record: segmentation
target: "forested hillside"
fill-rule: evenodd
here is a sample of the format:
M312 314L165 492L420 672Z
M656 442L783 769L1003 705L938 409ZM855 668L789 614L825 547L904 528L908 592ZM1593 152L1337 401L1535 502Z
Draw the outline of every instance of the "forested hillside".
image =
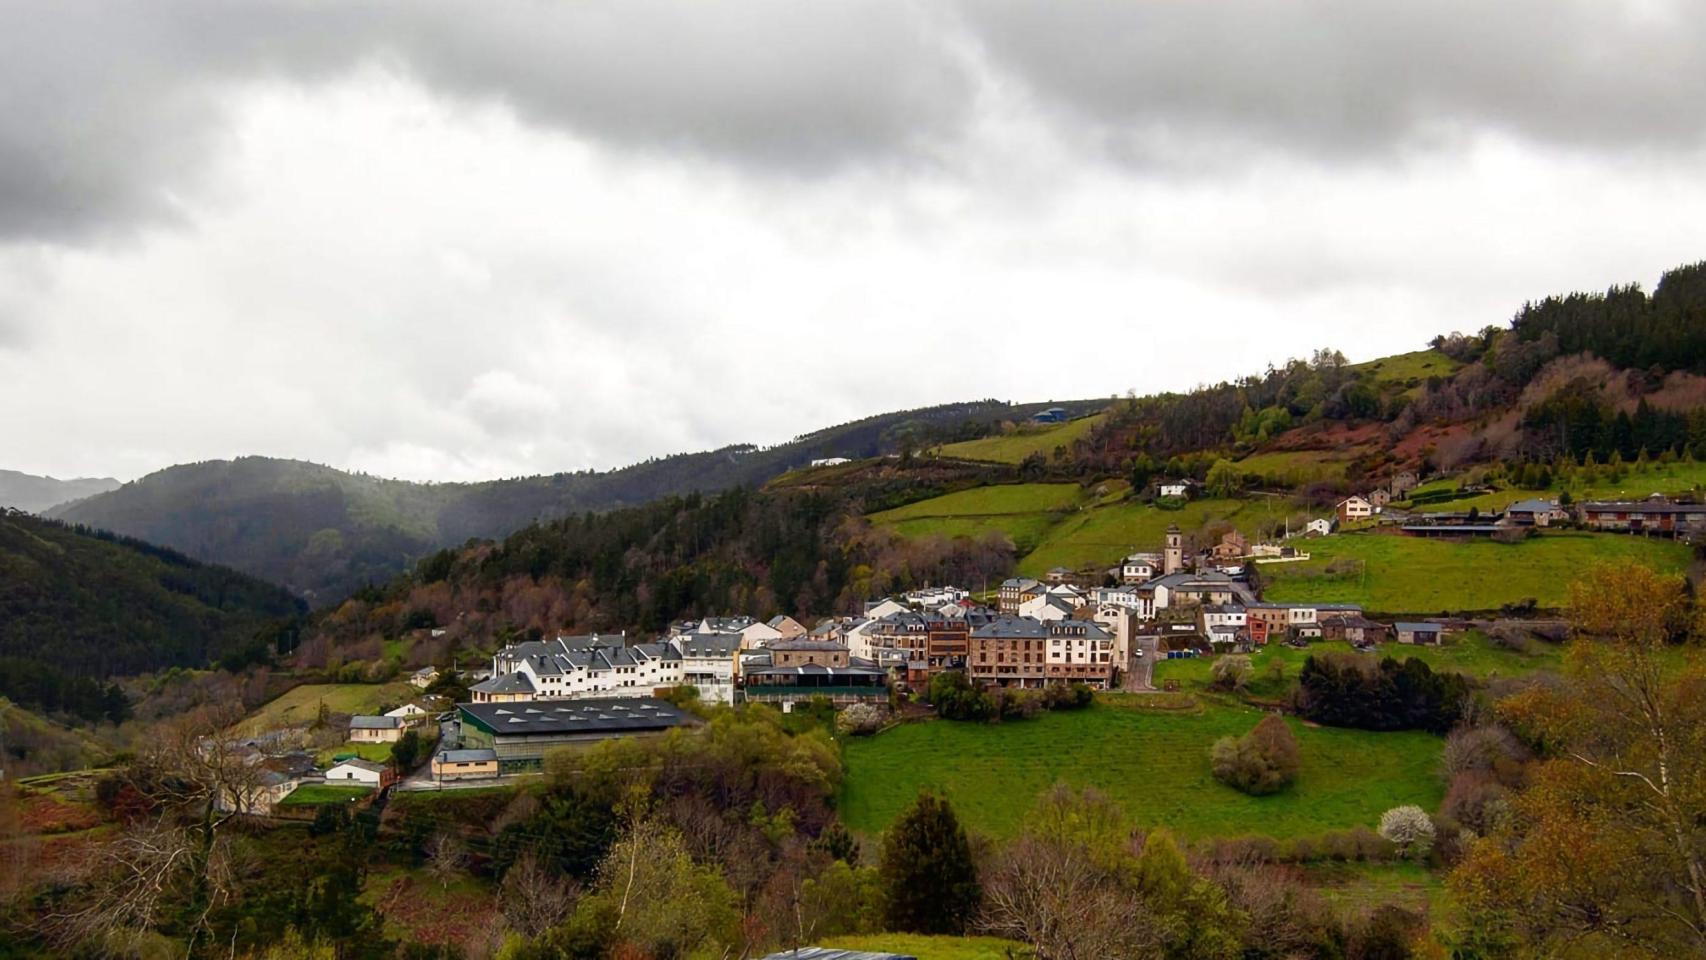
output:
M416 652L414 659L432 662L460 643L478 648L533 631L661 631L676 619L739 611L766 618L780 612L802 616L830 611L856 612L865 599L927 583L968 583L1004 577L1013 563L1013 543L1000 533L981 539L914 541L866 523L857 487L833 492L752 492L739 488L716 495L666 498L646 506L561 519L528 527L499 542L445 550L424 559L414 571L383 587L364 590L320 618L298 660L308 667L323 667L332 659L377 660L384 642L414 627L444 626L448 633L434 641L445 649Z
M820 457L862 458L982 435L1004 420L1026 417L1048 404L1013 405L986 400L881 415L815 432L771 448L740 446L655 459L614 471L566 473L471 484L419 484L358 475L314 464L257 457L182 465L163 470L110 492L52 511L56 517L170 546L201 560L224 564L283 585L316 604L334 603L366 583L382 583L431 551L475 538L497 538L535 521L642 504L662 497L758 485ZM1077 414L1096 410L1107 401L1080 401L1058 404Z
M263 658L278 636L287 636L303 610L301 602L280 588L226 568L199 563L176 552L131 539L77 528L12 511L0 512L0 695L42 712L68 714L90 720L123 716L123 699L103 681L110 678L173 666L202 666L221 659Z

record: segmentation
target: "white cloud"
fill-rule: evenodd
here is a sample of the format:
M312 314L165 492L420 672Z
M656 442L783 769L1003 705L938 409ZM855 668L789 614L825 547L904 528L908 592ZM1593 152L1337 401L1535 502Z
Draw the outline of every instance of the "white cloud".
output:
M1431 147L1345 162L1286 136L1171 124L1165 139L1190 163L1142 164L1094 146L1127 107L1098 100L1067 110L1059 103L1081 78L1048 79L1029 47L1021 55L953 33L947 17L891 24L912 57L943 49L953 69L912 63L884 94L866 102L837 85L872 49L849 51L825 78L796 56L777 58L730 89L752 91L804 74L842 114L890 104L833 150L824 124L797 142L775 127L810 110L794 95L770 111L732 102L730 91L682 91L682 77L632 94L648 118L616 117L637 77L631 65L599 80L600 99L548 105L550 71L512 92L489 52L510 49L522 74L537 50L485 36L477 69L450 77L438 53L377 58L346 53L314 70L222 70L189 101L224 120L201 144L193 190L152 172L148 184L171 193L170 218L133 220L125 233L71 242L58 233L0 244L0 409L8 412L3 466L59 475L134 475L175 462L254 453L307 458L389 475L445 481L608 466L739 441L766 443L885 410L974 398L1059 399L1190 388L1332 344L1357 358L1416 348L1434 333L1503 322L1526 297L1641 279L1700 256L1694 225L1706 217L1700 150L1683 138L1635 147L1561 145L1501 94L1462 112L1465 128ZM920 108L893 105L941 68L958 86ZM662 134L674 115L704 111L683 145ZM681 76L709 84L715 57ZM745 118L723 131L719 110Z

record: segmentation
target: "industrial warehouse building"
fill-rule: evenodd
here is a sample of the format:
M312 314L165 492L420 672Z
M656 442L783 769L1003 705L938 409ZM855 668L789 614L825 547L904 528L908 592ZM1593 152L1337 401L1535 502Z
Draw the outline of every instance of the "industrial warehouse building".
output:
M647 697L564 700L560 699L460 704L458 708L462 749L492 749L504 774L539 768L546 750L567 745L590 744L615 737L658 735L676 727L698 725L699 719L664 701Z

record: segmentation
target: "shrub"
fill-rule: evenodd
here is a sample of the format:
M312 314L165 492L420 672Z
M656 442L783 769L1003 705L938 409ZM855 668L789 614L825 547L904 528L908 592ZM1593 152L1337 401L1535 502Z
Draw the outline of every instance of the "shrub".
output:
M1414 857L1418 859L1425 857L1435 841L1435 829L1432 819L1417 805L1404 805L1389 810L1381 817L1379 831L1380 836L1396 845L1400 854Z
M1282 718L1276 714L1269 714L1262 719L1250 733L1241 738L1226 737L1216 742L1211 751L1211 765L1216 778L1240 791L1253 795L1263 795L1276 792L1291 783L1298 771L1300 762L1298 748L1295 738Z
M861 736L873 734L881 728L887 720L888 714L886 706L869 703L857 703L844 708L836 718L836 727L842 733Z
M1211 668L1211 684L1217 689L1236 691L1242 690L1249 682L1254 672L1251 660L1247 655L1226 655L1217 660Z

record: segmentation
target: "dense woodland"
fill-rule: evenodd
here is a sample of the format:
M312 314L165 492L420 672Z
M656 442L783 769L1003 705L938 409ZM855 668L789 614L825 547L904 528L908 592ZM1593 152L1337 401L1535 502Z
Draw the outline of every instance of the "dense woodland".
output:
M998 536L983 541L911 540L862 520L862 502L854 491L760 492L737 489L714 495L670 498L649 505L532 525L495 544L440 551L383 589L367 589L318 620L318 631L301 653L314 666L377 636L392 636L408 626L439 625L476 646L522 634L554 630L662 632L674 620L740 611L759 616L856 612L864 599L931 583L980 583L1006 576L1014 560L1011 540Z
M285 590L226 568L196 562L174 551L135 540L45 520L17 512L0 512L0 695L45 712L67 714L88 720L122 718L126 703L107 679L174 666L204 666L226 658L237 664L252 656L268 658L273 635L289 630L304 608Z

